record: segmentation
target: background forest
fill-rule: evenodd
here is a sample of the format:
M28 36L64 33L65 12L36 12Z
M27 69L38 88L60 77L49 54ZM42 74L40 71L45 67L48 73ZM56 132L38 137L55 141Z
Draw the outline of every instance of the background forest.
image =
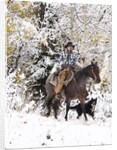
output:
M110 5L99 5L85 4L63 3L53 3L24 1L20 2L12 0L7 0L6 11L6 79L7 103L7 113L22 113L26 114L31 113L36 113L41 114L43 111L41 107L45 93L45 82L49 74L55 63L55 61L61 51L64 50L64 46L68 41L72 41L75 46L75 51L79 52L80 56L79 62L81 63L83 67L88 66L94 57L97 61L100 69L101 83L99 84L95 84L91 81L88 87L90 89L89 98L94 97L92 98L98 97L98 102L96 108L96 113L98 121L104 122L108 123L109 119L109 124L112 116L112 82L111 84L112 76L111 77L112 69L112 65L111 67L112 59L112 13L112 9ZM64 118L64 110L65 104L63 104L63 108L60 114L61 117ZM74 119L74 113L71 113L70 117ZM7 116L10 121L12 117ZM44 144L40 145L44 147ZM7 128L10 129L9 125Z

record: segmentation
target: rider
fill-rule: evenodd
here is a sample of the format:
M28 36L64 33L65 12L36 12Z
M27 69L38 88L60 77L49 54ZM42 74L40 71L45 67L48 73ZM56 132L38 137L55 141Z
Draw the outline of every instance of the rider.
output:
M61 68L62 66L63 68L68 66L72 67L76 65L76 61L77 57L75 52L73 51L75 46L71 43L73 42L68 42L65 46L65 51L62 51L58 59L58 62L62 64Z
M60 53L58 60L57 58L57 62L61 65L61 67L64 71L66 68L70 68L73 69L79 66L80 68L81 66L78 62L79 57L79 53L77 51L77 54L74 50L74 46L75 47L72 43L73 42L68 42L65 46L65 51L62 51L61 55ZM60 97L60 93L62 89L63 85L63 84L58 82L58 83L55 90L56 94L56 98L59 99ZM64 82L64 79L60 79L63 80Z

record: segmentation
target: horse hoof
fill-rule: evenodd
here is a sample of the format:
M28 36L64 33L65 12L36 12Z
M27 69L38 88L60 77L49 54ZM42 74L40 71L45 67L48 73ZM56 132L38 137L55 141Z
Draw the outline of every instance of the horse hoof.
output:
M56 117L55 115L55 119L58 119L57 115Z
M47 112L46 117L49 117L51 115L48 113Z
M67 120L67 118L65 117L66 122Z

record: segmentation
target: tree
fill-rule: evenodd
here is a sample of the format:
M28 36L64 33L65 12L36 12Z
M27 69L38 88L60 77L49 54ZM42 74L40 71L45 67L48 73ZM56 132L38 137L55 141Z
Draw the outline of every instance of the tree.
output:
M21 2L17 2L10 0L12 1L8 1L7 8L7 50L6 54L7 60L7 68L8 76L14 73L15 82L24 86L26 86L25 91L26 96L24 99L37 101L42 99L45 94L45 82L54 64L56 58L61 50L63 50L66 42L70 41L74 42L76 51L79 51L81 58L79 61L85 66L89 64L92 58L96 58L101 69L101 76L102 80L100 90L111 91L111 32L111 21L112 17L111 10L111 6L107 5L102 5L72 4L68 3L64 4L58 3L32 2L27 1ZM25 74L25 79L19 81L21 74ZM108 65L107 66L106 61L109 61ZM109 88L106 87L110 84ZM106 74L108 70L108 75Z

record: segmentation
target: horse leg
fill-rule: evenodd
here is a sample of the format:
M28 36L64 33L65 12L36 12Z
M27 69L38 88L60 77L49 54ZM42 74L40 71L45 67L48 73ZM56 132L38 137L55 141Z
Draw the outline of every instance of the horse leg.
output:
M52 99L48 100L46 100L46 104L45 104L47 108L47 111L46 116L49 117L51 112Z
M55 100L52 102L52 106L54 111L54 115L57 120L58 108L59 110L59 105L57 100Z
M85 121L89 120L88 119L86 114L85 103L81 103L81 108L85 118Z
M48 110L48 112L46 114L47 117L49 117L51 112L51 107L49 105Z
M67 118L70 105L70 102L66 102L66 112L65 119L67 122Z
M94 113L94 111L91 116L92 116L93 120L95 120Z

